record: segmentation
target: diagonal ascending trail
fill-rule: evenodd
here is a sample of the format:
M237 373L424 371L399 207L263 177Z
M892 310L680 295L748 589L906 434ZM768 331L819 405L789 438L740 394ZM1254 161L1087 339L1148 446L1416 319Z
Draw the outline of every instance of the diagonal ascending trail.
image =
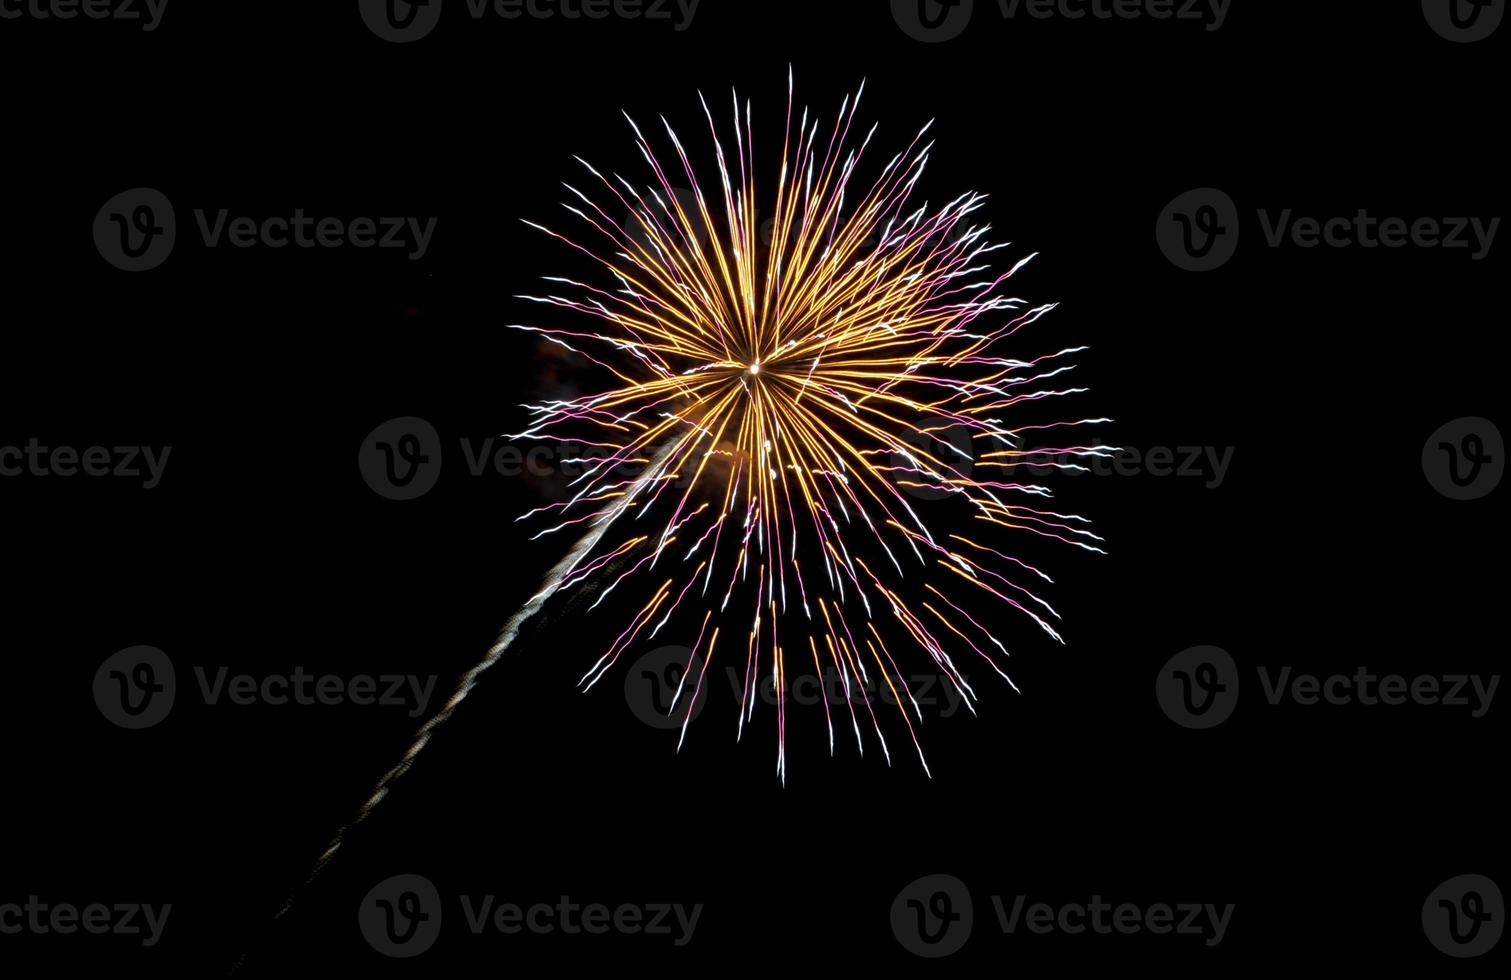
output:
M579 539L565 556L546 576L541 589L508 620L483 658L463 675L445 704L418 729L410 745L398 762L381 777L353 819L339 828L304 880L292 890L284 904L272 919L276 923L287 915L303 892L325 869L340 850L350 832L366 820L399 778L407 772L437 729L448 721L475 687L483 674L501 659L517 638L521 629L570 579L573 573L619 516L627 511L643 489L664 476L663 466L672 453L672 446L661 451L644 473L633 482L626 494L625 504L611 513ZM246 962L244 953L230 972L234 973Z

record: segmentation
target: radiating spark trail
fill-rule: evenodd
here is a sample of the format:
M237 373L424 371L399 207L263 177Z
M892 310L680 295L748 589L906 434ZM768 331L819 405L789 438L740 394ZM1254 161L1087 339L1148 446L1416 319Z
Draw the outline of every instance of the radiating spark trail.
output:
M964 193L935 209L912 201L933 147L926 125L866 183L861 177L877 128L857 125L861 92L843 102L831 130L795 103L789 71L786 122L775 186L759 185L753 105L731 93L732 146L701 96L716 181L700 181L694 152L664 117L657 121L671 153L658 155L649 131L625 115L651 181L646 187L577 159L600 191L567 184L566 212L586 227L586 238L526 222L600 266L602 281L550 276L548 295L521 297L590 321L580 326L511 324L575 351L613 377L593 394L532 405L526 439L578 440L607 450L607 460L578 479L577 496L556 508L542 535L623 512L623 466L660 446L656 480L637 486L632 538L593 542L632 559L597 598L649 586L639 610L582 678L586 689L598 683L636 642L659 634L678 613L701 610L704 627L685 668L714 654L710 615L744 631L744 641L722 649L745 662L737 733L743 736L763 683L775 688L778 771L785 779L789 651L864 700L865 712L824 710L833 753L835 719L868 717L888 761L891 757L869 692L890 692L915 747L917 702L878 618L921 649L968 706L976 695L948 651L965 650L1011 683L1000 660L1008 654L992 622L966 607L986 602L1010 609L1061 643L1054 610L1019 579L1025 573L1049 582L1040 569L972 536L933 532L909 494L924 487L961 502L986 533L1003 529L1101 552L1084 518L1023 504L1052 496L1036 479L1108 450L1104 447L1024 448L1024 437L1108 419L1004 421L1043 402L1084 392L1063 382L1079 345L1036 356L1007 356L998 349L1056 307L1007 295L1002 288L1034 255L993 273L989 228L969 223L986 196ZM951 445L940 433L954 428L969 433L969 449ZM693 704L679 687L673 710L685 711L680 747ZM861 645L850 621L866 622Z
M679 750L715 656L745 657L737 736L745 734L765 677L776 691L777 774L786 781L789 689L794 667L838 680L838 705L822 698L830 755L847 727L863 755L869 725L888 764L893 758L876 701L890 701L927 774L918 728L925 717L909 678L940 679L973 713L976 694L960 664L983 661L1010 685L999 627L981 608L1008 608L1059 643L1058 614L1022 580L1050 581L1035 563L1004 550L994 539L1010 533L1102 551L1083 517L1043 508L1052 491L1034 480L1046 473L1084 470L1077 460L1114 454L1116 447L1026 448L1025 437L1109 419L1046 420L1027 413L1085 390L1064 383L1080 345L1037 356L1001 350L1056 307L1007 295L1004 287L1035 255L994 273L990 227L970 222L987 197L964 193L933 209L914 200L933 147L928 124L865 180L877 128L856 125L864 84L824 133L817 115L797 107L789 70L786 120L774 186L761 185L752 104L731 93L733 147L702 99L717 183L700 181L693 154L665 118L658 120L674 155L658 156L646 131L626 115L640 156L654 179L645 187L577 160L600 187L592 195L568 183L566 211L585 226L591 245L531 220L525 222L598 266L602 279L548 277L545 295L519 297L587 323L511 326L579 355L605 376L605 386L586 395L527 406L531 422L515 439L577 442L602 452L571 484L572 497L524 515L547 524L537 535L581 534L373 790L274 918L281 919L516 639L522 626L562 590L604 580L594 605L649 590L626 626L582 678L585 689L597 684L636 642L657 635L680 615L702 623L670 710L683 712ZM979 526L980 535L930 527L917 505L921 487L938 493ZM933 673L909 675L900 645L922 650ZM941 437L952 429L968 433L968 451Z

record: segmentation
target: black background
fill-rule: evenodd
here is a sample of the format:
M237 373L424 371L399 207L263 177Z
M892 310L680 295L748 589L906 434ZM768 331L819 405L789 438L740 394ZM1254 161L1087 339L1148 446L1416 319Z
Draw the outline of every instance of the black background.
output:
M154 33L111 22L0 21L7 178L0 444L173 446L162 486L84 477L2 479L7 763L0 901L173 903L164 941L148 950L126 937L0 936L0 961L98 959L170 975L219 976L249 949L244 976L320 963L385 975L475 964L506 972L546 963L667 970L913 967L887 922L893 896L921 874L957 874L976 896L976 931L944 970L1078 963L1386 963L1481 971L1505 956L1456 963L1429 946L1418 919L1428 891L1459 873L1505 876L1501 708L1478 720L1459 708L1265 705L1254 666L1309 672L1499 673L1503 492L1466 504L1439 496L1422 476L1422 443L1444 421L1500 412L1504 245L1478 263L1461 251L1265 248L1257 208L1314 215L1502 215L1504 36L1460 47L1431 32L1417 4L1235 4L1219 32L1182 22L1002 20L987 3L959 40L923 45L901 32L884 4L704 1L689 31L643 22L471 21L458 3L424 41L392 45L368 33L352 4L172 4ZM417 721L398 708L204 705L191 665L253 673L438 674L437 703L560 554L513 518L544 499L539 480L468 475L458 443L518 431L554 360L509 325L549 312L514 297L587 266L518 219L558 222L560 182L580 176L571 155L644 179L622 108L645 123L664 113L692 145L706 135L696 94L751 96L768 151L780 130L789 63L801 98L828 118L860 81L887 157L931 117L938 144L922 192L937 202L977 188L1011 257L1038 251L1015 291L1062 306L1034 327L1027 353L1087 343L1076 412L1116 418L1099 436L1118 445L1236 447L1227 480L1090 475L1056 485L1066 509L1094 517L1111 555L1047 551L1066 647L1005 621L1021 696L983 676L980 713L924 723L932 780L895 744L893 767L843 742L831 760L811 716L790 740L787 785L776 780L773 711L735 743L735 706L722 690L682 749L626 709L621 671L584 696L574 688L617 622L612 613L552 617L495 669L285 922L268 924L284 896L408 742ZM191 210L286 216L299 206L311 214L437 216L431 251L419 262L381 251L203 248ZM651 937L466 935L454 897L706 904L692 944ZM1036 900L1235 903L1222 945L1179 936L1002 936L987 896ZM382 959L358 933L355 909L373 883L409 871L436 882L451 917L437 947L412 962ZM1236 200L1245 228L1234 260L1210 274L1177 270L1154 245L1155 218L1178 192L1219 186ZM1247 689L1233 718L1211 731L1185 731L1160 713L1153 680L1169 656L1199 643L1226 648ZM167 722L125 732L100 717L89 688L103 658L136 643L161 647L178 665L179 699ZM383 500L361 480L356 451L375 425L408 414L429 420L447 448L439 484L416 502ZM107 198L144 185L175 201L180 242L162 268L128 275L102 261L89 226Z

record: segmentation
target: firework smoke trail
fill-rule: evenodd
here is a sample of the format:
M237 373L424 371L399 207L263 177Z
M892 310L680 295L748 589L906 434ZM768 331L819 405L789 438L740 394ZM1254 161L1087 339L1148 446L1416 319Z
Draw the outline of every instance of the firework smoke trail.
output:
M395 782L407 772L437 729L448 721L477 684L482 674L498 662L512 645L524 624L541 610L569 579L618 516L627 510L627 506L605 515L573 545L567 554L546 576L541 589L508 620L483 658L463 675L450 697L417 731L409 747L398 762L380 778L354 818L339 828L302 883L293 890L273 919L280 920L292 909L298 897L327 867L343 845L348 834L363 822L386 796ZM626 493L627 501L633 501L643 489L662 477L662 468L669 453L662 453Z
M580 560L597 542L606 529L606 524L587 533L548 575L542 590L509 619L484 657L464 674L446 703L418 729L409 747L398 762L379 779L369 797L352 820L338 829L330 844L320 856L303 885L311 883L336 855L349 832L362 823L387 795L391 787L411 766L437 729L447 721L475 687L481 675L494 665L511 646L525 622L535 615L555 593ZM291 896L276 917L282 917L293 905L296 896Z

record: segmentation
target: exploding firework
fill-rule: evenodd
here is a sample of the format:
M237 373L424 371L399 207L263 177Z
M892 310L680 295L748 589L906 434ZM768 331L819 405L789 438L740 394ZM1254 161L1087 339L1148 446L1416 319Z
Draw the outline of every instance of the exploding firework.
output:
M1010 684L997 631L968 612L961 590L975 591L1022 614L1059 642L1054 610L1028 586L1049 576L990 540L999 532L1027 532L1099 552L1085 518L1032 506L1050 496L1034 473L1078 466L1076 458L1110 452L1105 446L1024 449L1026 433L1107 421L1103 418L1014 426L1014 408L1084 389L1057 387L1078 347L1026 359L1006 355L1005 342L1053 308L1006 295L1004 285L1033 255L995 273L988 228L970 223L986 196L971 192L934 209L912 201L930 154L927 125L867 183L861 179L876 126L855 140L860 92L844 101L831 130L795 107L789 73L786 125L775 184L761 187L751 104L731 95L733 146L701 99L719 182L706 187L676 131L662 118L667 155L626 115L653 179L645 189L577 158L594 182L591 194L566 183L576 234L528 223L594 261L595 281L553 277L549 295L522 297L569 312L586 326L515 325L580 354L604 370L605 386L589 395L528 406L533 424L516 438L585 442L599 452L564 500L525 515L548 524L536 536L585 533L533 601L607 575L594 606L620 589L643 588L645 601L582 680L589 689L636 643L655 637L680 615L697 634L671 709L682 712L681 739L716 657L743 667L739 731L752 716L763 677L776 693L777 771L785 776L788 669L839 677L845 692L885 690L927 772L915 725L924 716L900 665L903 644L922 651L968 706L976 696L955 657L978 657ZM914 505L922 490L963 500L982 534L936 533ZM873 730L888 760L891 756L873 698L846 696L836 712L825 702L831 755L836 727Z
M569 184L567 208L591 233L586 241L528 222L594 261L599 283L552 277L553 295L522 297L584 317L589 327L514 325L587 358L616 380L596 393L529 406L533 424L516 438L585 442L600 451L567 499L521 517L548 520L537 536L577 535L534 596L509 618L496 640L320 855L304 885L319 876L534 616L560 591L586 586L598 603L641 582L647 597L582 681L592 688L636 642L657 636L679 613L698 625L671 711L683 711L680 745L716 656L744 662L738 732L752 719L762 676L776 693L777 771L785 780L788 667L840 678L843 710L823 702L832 755L836 725L850 728L862 753L868 727L891 762L877 700L893 705L926 772L916 726L925 716L899 664L902 643L923 652L966 706L977 697L953 654L978 658L1015 689L1003 663L1009 652L992 627L969 611L973 599L1008 606L1058 642L1057 613L1029 587L1050 577L993 539L1025 533L1101 552L1085 518L1037 507L1051 492L1033 480L1042 471L1085 469L1077 459L1116 454L1112 446L1025 447L1030 434L1109 421L1014 422L1026 405L1086 390L1059 386L1077 346L1027 359L1006 354L1007 341L1053 308L1006 295L1003 286L1033 255L995 273L988 227L970 223L986 196L967 193L936 209L911 203L929 157L928 124L865 185L859 178L876 126L852 144L861 92L843 101L832 130L795 108L789 71L786 124L770 219L762 223L752 106L732 94L733 164L704 100L719 182L712 202L673 127L661 121L689 191L681 192L633 118L630 125L655 181L643 191L578 159L601 186L599 201ZM908 498L955 497L983 529L972 536L932 529ZM274 919L288 915L301 889L296 887Z
M532 424L519 438L586 442L600 452L567 499L523 516L548 522L536 536L577 535L537 593L509 618L497 639L321 854L304 884L318 876L540 610L562 590L588 586L599 602L643 582L647 598L582 680L590 688L638 641L657 636L679 613L698 625L671 711L682 711L681 739L716 656L744 661L739 733L752 717L762 676L776 694L778 772L785 780L788 667L840 678L843 709L824 703L831 755L837 726L850 728L862 753L868 727L891 760L874 692L885 689L927 773L915 725L924 714L899 664L901 643L922 651L967 706L977 697L954 655L978 657L1015 689L1003 663L1009 652L992 627L969 611L973 598L1010 607L1060 643L1055 611L1028 586L1050 577L991 539L1025 533L1101 552L1084 518L1033 506L1051 495L1034 477L1044 470L1084 469L1077 459L1117 452L1108 446L1025 449L1027 436L1108 419L1013 424L1021 406L1085 390L1058 386L1079 346L1024 359L1000 349L1052 308L1005 295L1004 284L1034 256L995 273L988 227L970 223L986 196L967 193L936 209L911 203L930 154L926 126L864 186L859 179L876 127L852 145L860 94L845 99L830 131L794 107L790 72L785 131L770 218L761 223L752 106L732 96L734 162L704 100L719 182L712 204L676 132L661 120L689 190L682 193L634 120L629 122L655 180L644 192L579 160L601 186L599 201L570 185L566 209L592 233L589 243L529 222L594 261L603 277L598 284L552 277L557 294L525 298L583 316L590 327L514 325L588 358L616 380L593 394L531 406ZM984 532L971 536L932 530L909 499L957 497ZM275 918L294 907L296 888Z

